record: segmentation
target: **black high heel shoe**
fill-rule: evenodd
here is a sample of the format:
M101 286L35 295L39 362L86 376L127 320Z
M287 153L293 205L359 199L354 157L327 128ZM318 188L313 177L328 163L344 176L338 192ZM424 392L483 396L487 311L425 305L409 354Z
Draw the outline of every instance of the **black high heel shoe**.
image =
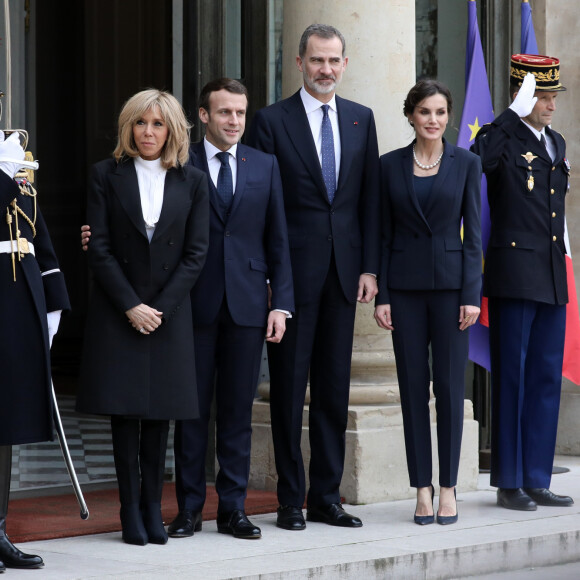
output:
M420 516L415 513L414 516L414 522L419 525L426 525L434 523L435 519L435 515L433 513L432 515ZM431 490L432 504L433 506L434 492L434 488L432 484L430 484Z
M456 514L453 516L441 516L437 513L437 523L441 525L447 525L455 523L458 521L458 514L456 494L456 488L454 488L454 494L456 505Z

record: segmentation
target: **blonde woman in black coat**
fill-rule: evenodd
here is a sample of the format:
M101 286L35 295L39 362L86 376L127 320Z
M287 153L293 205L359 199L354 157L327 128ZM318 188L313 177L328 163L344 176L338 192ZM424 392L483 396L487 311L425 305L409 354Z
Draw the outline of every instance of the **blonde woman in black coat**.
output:
M189 126L179 102L168 93L150 89L136 94L125 103L119 118L118 142L112 158L96 164L92 172L87 212L92 235L88 250L89 265L94 276L94 284L87 321L77 409L82 412L110 415L115 463L121 506L120 512L124 541L132 544L167 543L161 512L161 501L169 419L190 419L198 417L191 307L189 294L203 266L207 252L209 211L207 181L204 173L186 164L189 153Z

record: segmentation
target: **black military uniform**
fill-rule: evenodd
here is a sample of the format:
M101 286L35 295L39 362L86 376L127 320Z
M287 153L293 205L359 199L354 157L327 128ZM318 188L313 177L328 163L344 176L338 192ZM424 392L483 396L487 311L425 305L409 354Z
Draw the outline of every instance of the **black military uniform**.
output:
M34 189L25 183L19 184L0 169L0 320L0 363L2 370L0 396L0 567L27 568L41 567L43 563L41 557L24 554L12 545L6 534L6 519L10 486L12 445L52 440L53 436L49 334L47 322L47 312L70 309L70 305L62 273L59 268L46 225L37 206Z
M572 505L573 499L556 495L549 491L555 448L560 398L566 312L568 298L565 253L565 202L570 170L563 137L549 127L557 93L565 89L559 82L559 60L535 55L513 55L510 76L513 93L521 93L507 110L480 130L472 149L481 156L483 169L487 178L491 228L484 269L484 295L489 298L490 342L492 389L492 426L491 485L498 487L498 504L509 509L534 510L540 505ZM534 74L523 82L528 73Z

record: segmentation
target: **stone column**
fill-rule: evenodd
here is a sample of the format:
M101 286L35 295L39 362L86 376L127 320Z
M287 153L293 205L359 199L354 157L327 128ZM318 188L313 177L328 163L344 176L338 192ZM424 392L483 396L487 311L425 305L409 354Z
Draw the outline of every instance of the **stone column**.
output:
M580 179L577 174L580 163L580 143L577 137L580 126L580 114L575 96L580 90L580 39L577 34L575 25L580 14L579 6L577 0L531 0L536 36L540 53L560 58L561 63L560 70L562 83L569 90L559 94L553 127L566 138L567 156L572 166L572 177L566 203L566 216L574 268L577 293L580 287ZM574 455L580 455L580 424L578 418L580 411L580 387L563 378L563 385L558 430L557 453Z
M415 3L404 0L352 0L348 2L313 2L309 0L295 0L284 3L283 40L283 96L288 97L302 85L302 77L296 66L299 38L310 23L326 23L337 27L346 38L346 53L349 59L338 94L372 108L375 114L381 154L409 143L414 135L402 113L403 100L415 80ZM346 458L341 494L348 503L367 503L414 496L415 491L409 487L403 438L401 409L390 333L378 328L372 316L374 309L373 305L358 305L352 361L350 402L346 439ZM263 399L254 405L252 465L250 486L275 490L276 476L269 423L269 384L265 383L258 388ZM477 481L477 464L478 434L470 403L466 400L466 415L460 484L462 490L475 488ZM308 405L303 416L303 452L306 465L309 460L308 437ZM432 439L436 446L434 405L432 399ZM437 471L436 454L434 467Z

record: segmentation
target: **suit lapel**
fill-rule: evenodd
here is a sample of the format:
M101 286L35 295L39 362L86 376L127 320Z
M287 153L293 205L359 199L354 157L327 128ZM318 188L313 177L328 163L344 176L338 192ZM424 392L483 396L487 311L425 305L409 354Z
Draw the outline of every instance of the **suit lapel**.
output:
M163 203L161 213L154 232L151 242L163 234L166 229L172 224L178 214L184 208L183 198L188 196L188 190L182 169L173 168L167 171L165 178Z
M337 195L348 174L353 157L357 154L356 149L351 149L351 145L359 143L358 139L353 139L353 132L358 130L358 119L353 116L353 112L346 101L336 95L336 100L340 138L341 150L341 155L337 191Z
M436 200L437 196L435 192L444 190L443 184L448 175L451 168L455 160L455 155L452 146L443 139L444 146L444 150L440 165L439 170L435 177L429 196L425 204L424 215L428 216Z
M564 150L561 146L561 140L557 138L552 130L548 127L546 127L546 133L550 138L555 147L556 151L556 157L553 163L556 163L560 160L564 158Z
M208 183L210 204L218 216L221 221L224 221L216 187L211 179L203 140L191 145L190 151L190 160L192 164L206 174Z
M247 162L249 151L245 146L240 143L239 142L236 153L237 172L236 181L236 186L231 209L231 215L235 212L241 201L244 194L248 171Z
M412 143L404 149L402 160L403 166L403 173L410 200L422 220L430 231L430 227L424 215L416 195L413 182L414 176L412 149L413 143Z
M143 215L137 177L133 159L131 159L118 164L116 170L113 174L115 187L114 190L118 198L120 203L136 228L143 236L147 237Z
M286 102L286 115L283 120L287 133L298 155L306 167L324 199L328 202L328 198L323 178L319 159L309 122L300 96L299 90Z

